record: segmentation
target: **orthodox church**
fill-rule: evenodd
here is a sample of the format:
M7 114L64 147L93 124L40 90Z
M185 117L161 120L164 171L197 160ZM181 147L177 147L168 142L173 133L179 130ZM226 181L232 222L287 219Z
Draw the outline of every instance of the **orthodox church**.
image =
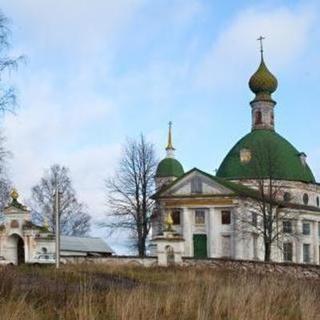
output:
M18 200L19 195L15 189L11 193L11 200L7 207L4 208L4 220L0 227L0 265L5 264L12 264L16 265L24 263L39 263L37 257L41 256L41 262L46 264L46 260L53 262L56 250L55 243L55 235L49 230L48 226L38 226L31 222L31 214L27 207L20 203ZM62 257L91 256L108 256L113 254L112 249L100 238L79 237L69 236L60 236L60 254Z
M184 239L182 255L187 257L206 258L227 257L237 259L264 260L268 249L270 260L281 262L290 262L319 264L320 254L320 187L307 163L306 154L297 150L294 146L276 132L274 112L276 104L272 97L278 86L277 78L268 70L264 60L263 50L261 45L261 61L259 67L249 80L249 88L255 95L250 104L251 108L252 126L251 131L238 141L225 157L215 175L195 168L185 173L182 165L175 157L175 149L172 142L172 131L170 123L166 151L167 155L158 165L155 179L157 191L154 197L156 204L152 222L152 237L156 238L164 233L166 221L171 219L175 233Z

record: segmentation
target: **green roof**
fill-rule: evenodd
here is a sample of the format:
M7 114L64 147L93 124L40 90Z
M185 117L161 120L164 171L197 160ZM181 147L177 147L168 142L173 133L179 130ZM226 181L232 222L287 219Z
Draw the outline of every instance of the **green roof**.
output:
M241 139L231 150L224 159L217 173L217 177L236 180L241 179L255 179L272 177L274 179L283 180L300 181L310 183L315 183L315 179L308 165L304 165L299 157L300 153L286 140L274 131L270 130L254 130ZM240 150L248 150L252 159L247 162L241 162L240 155Z
M156 173L156 177L179 177L183 175L184 174L184 170L181 164L177 159L171 158L167 158L163 159L158 165Z

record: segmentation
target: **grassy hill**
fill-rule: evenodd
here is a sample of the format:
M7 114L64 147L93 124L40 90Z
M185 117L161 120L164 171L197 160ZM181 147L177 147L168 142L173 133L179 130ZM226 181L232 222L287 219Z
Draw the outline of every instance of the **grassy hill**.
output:
M254 274L239 270L235 271L217 270L206 267L168 268L151 268L120 266L85 265L65 266L58 272L52 267L43 268L25 267L0 269L0 319L10 320L23 319L77 319L81 320L102 319L126 320L163 319L212 319L216 320L251 319L281 320L292 319L320 319L320 280L298 280L285 275L274 274L264 275Z

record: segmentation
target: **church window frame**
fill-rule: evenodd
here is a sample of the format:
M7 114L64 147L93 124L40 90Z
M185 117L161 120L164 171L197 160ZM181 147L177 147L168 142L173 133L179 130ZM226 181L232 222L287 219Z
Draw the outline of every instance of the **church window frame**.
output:
M311 261L311 245L308 243L303 243L303 262L306 263L310 263Z
M262 112L259 110L255 112L255 125L261 125L263 123L262 118Z
M283 261L286 262L292 262L293 260L293 243L291 242L284 242L283 245Z
M171 214L173 222L173 225L180 225L181 223L181 210L182 209L176 208L172 210Z
M251 219L252 226L257 227L258 223L258 217L257 212L252 212Z
M206 219L205 217L206 215L205 209L195 209L194 217L195 225L205 225Z
M221 213L221 224L224 225L230 225L231 223L231 211L229 210L222 210Z
M15 220L12 220L10 224L10 228L15 229L19 228L20 225L18 220L14 219Z
M292 221L288 220L284 220L282 223L283 227L283 233L288 234L292 234L293 230L292 225Z
M309 201L309 195L306 193L304 193L303 196L303 201L304 205L308 205Z
M284 203L285 202L287 203L290 202L292 197L290 192L285 192L283 196Z
M302 231L303 235L307 235L307 236L311 234L311 226L310 222L303 222L302 225Z

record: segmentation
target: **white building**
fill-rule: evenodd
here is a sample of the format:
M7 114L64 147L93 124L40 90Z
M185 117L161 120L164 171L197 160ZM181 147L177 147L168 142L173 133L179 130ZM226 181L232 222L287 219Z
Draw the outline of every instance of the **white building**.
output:
M38 226L32 223L30 212L27 208L18 201L18 194L14 189L11 193L11 202L4 210L4 223L0 225L0 257L6 261L16 264L27 263L33 261L35 256L42 253L49 256L55 254L55 236L44 226ZM73 237L71 236L61 236L60 244L61 250L61 256L107 256L113 253L112 249L100 238Z
M274 110L276 103L272 98L272 94L277 88L277 80L266 67L261 51L261 64L249 81L249 86L255 95L251 103L252 131L237 142L224 159L215 175L207 173L195 168L185 173L181 164L174 156L170 124L166 158L158 164L156 178L157 192L154 196L157 205L153 217L153 238L162 233L164 219L170 213L173 219L175 231L184 237L184 256L193 257L228 257L238 259L252 259L265 260L265 240L261 231L267 220L263 218L261 207L263 203L267 206L271 204L273 221L269 225L275 238L271 242L271 259L275 261L289 261L301 263L319 263L320 209L320 185L316 183L314 176L306 161L306 155L298 150L276 132L274 126ZM268 187L271 182L271 193Z

